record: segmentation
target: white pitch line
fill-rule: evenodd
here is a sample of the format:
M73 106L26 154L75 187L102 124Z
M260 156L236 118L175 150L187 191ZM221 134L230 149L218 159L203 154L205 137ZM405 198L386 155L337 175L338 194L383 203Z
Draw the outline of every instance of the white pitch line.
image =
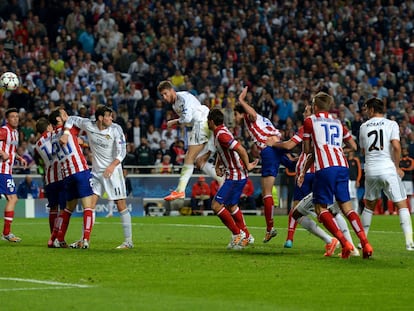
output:
M73 288L75 287L63 286L58 286L54 287L49 287L31 288L8 288L0 289L0 292L20 291L26 291L43 290L47 290L64 289Z
M89 288L94 286L87 285L77 284L70 283L66 283L51 281L47 281L32 279L15 278L7 277L0 277L0 280L12 281L23 282L33 283L40 284L53 285L67 287L85 288Z

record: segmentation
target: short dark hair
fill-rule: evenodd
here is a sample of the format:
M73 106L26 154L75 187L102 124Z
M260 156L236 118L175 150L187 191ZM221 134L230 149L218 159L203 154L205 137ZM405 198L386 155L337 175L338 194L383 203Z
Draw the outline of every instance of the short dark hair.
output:
M97 121L99 116L103 116L108 112L112 113L113 111L110 107L103 105L99 105L96 110L95 113L95 118Z
M215 109L210 110L208 117L209 122L211 119L215 125L218 126L223 124L224 122L224 116L223 112L219 109L217 108L213 108Z
M52 124L53 126L57 126L58 120L57 122L57 117L60 117L60 113L59 109L57 109L53 111L49 114L48 119L51 125Z
M373 108L374 112L374 113L378 113L383 114L385 110L385 106L383 101L380 99L375 97L367 100L364 105L368 109Z
M240 114L242 113L246 113L245 109L244 108L241 104L236 104L234 108L234 111L240 113Z
M44 117L41 117L36 123L36 130L38 133L42 133L46 131L50 123L48 119Z
M18 113L18 112L17 108L10 108L6 110L5 115L6 119L7 119L10 113Z

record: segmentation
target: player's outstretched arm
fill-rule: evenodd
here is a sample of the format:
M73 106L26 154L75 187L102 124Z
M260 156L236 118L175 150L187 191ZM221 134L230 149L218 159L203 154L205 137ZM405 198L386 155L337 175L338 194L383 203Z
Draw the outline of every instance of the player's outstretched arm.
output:
M256 120L257 116L257 114L253 107L248 104L245 100L247 94L248 88L247 86L243 88L243 89L239 96L239 101L240 103L243 107L246 112L249 116L252 121Z

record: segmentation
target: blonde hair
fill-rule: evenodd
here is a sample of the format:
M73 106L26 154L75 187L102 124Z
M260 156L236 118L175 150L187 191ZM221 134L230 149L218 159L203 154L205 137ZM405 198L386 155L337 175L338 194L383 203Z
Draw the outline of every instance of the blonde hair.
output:
M333 97L328 94L324 92L319 92L313 97L312 101L312 105L315 105L321 111L329 111L330 108L332 103L333 103Z
M166 80L163 80L165 81L160 82L157 88L158 92L160 93L164 90L166 89L169 90L174 88L171 82Z

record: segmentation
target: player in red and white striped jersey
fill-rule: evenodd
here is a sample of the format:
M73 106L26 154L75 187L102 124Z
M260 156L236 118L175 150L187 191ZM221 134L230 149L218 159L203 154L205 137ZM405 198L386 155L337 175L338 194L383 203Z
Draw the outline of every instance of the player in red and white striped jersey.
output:
M314 159L316 171L313 186L313 202L315 206L315 211L319 219L330 232L341 242L342 247L342 258L349 258L354 248L341 232L326 206L333 204L335 198L340 208L351 224L363 247L363 257L368 258L372 256L373 250L366 237L359 216L352 208L348 187L349 181L349 173L348 164L342 148L343 141L350 149L356 150L357 146L351 135L343 125L340 120L336 119L328 112L333 102L333 98L324 92L320 92L314 96L312 102L314 114L305 119L304 124L304 153L311 155L308 159L312 160ZM303 171L299 177L299 185L303 178Z
M235 106L234 113L235 120L238 125L244 124L249 133L251 139L253 140L260 151L261 162L262 166L261 174L262 192L262 196L264 207L264 213L266 224L266 232L263 241L265 244L278 234L274 226L274 220L273 216L274 206L272 191L279 169L281 163L288 167L294 166L285 153L285 151L267 146L266 142L269 137L274 137L279 141L281 134L274 126L271 121L257 113L253 107L248 104L245 100L248 89L246 86L239 96L239 104Z
M53 247L53 242L57 235L57 231L58 227L56 223L56 220L58 216L59 208L62 212L66 206L66 196L64 192L64 185L62 171L60 168L59 163L56 156L53 155L53 147L52 142L53 128L49 121L45 118L40 118L36 124L36 131L41 134L36 143L35 148L36 155L42 159L44 170L45 193L48 200L49 214L49 224L51 236L48 242L48 247Z
M288 218L288 232L284 247L290 249L293 245L293 239L297 223L299 223L311 233L322 239L325 243L325 256L332 256L338 243L338 239L330 237L326 232L319 228L312 218L311 218L306 215L313 214L314 216L313 206L311 203L312 197L308 195L312 193L312 191L315 169L314 163L312 161L308 170L304 173L304 181L300 188L295 182L293 207L290 212ZM304 128L302 125L293 137L286 141L282 142L278 142L274 137L270 137L267 142L267 145L290 150L303 142ZM335 219L338 225L344 234L347 240L353 244L352 238L350 234L348 226L342 214L335 212ZM304 168L307 157L307 155L302 151L296 165L296 176L301 175ZM311 105L306 105L303 115L305 119L312 114L312 109ZM356 249L352 252L352 256L359 256L359 251ZM306 206L308 210L300 208L302 206Z
M250 234L245 223L243 214L238 205L244 187L247 181L248 171L253 169L257 165L258 160L250 163L247 152L243 146L237 141L227 127L223 124L224 116L222 112L218 109L212 109L208 116L208 124L214 135L214 142L217 152L217 156L216 171L218 176L223 176L220 167L223 167L225 179L224 183L219 189L212 202L212 209L232 233L232 239L227 248L239 249L255 241Z
M19 123L19 115L16 108L10 108L5 113L6 123L7 124L0 128L0 148L2 159L0 162L0 194L4 194L7 200L4 213L4 226L2 234L2 239L11 242L21 242L20 238L11 233L11 227L14 217L15 206L17 202L16 187L12 175L12 170L15 159L19 161L25 168L27 165L26 161L16 153L16 149L19 143L18 139L19 135L17 130Z
M61 108L52 112L49 116L49 121L55 128L52 137L53 155L57 157L64 176L66 199L66 207L59 217L58 224L60 226L58 234L54 244L55 247L67 247L66 243L64 239L70 217L80 198L83 209L83 235L81 240L71 244L71 248L89 248L89 241L94 222L95 216L94 204L92 199L93 195L91 184L91 174L82 150L79 144L78 139L79 129L74 127L70 130L63 131L63 126L68 117L66 112Z

